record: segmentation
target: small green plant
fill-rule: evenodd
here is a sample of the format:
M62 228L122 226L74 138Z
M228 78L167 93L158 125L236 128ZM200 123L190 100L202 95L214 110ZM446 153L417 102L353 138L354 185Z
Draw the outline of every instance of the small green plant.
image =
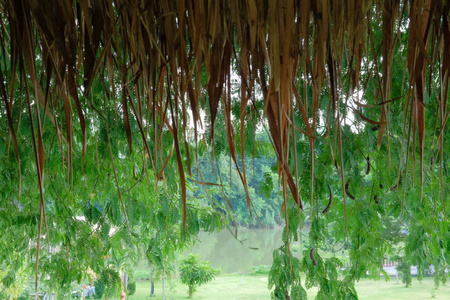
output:
M189 298L191 298L197 287L209 282L213 280L217 271L211 267L210 268L209 262L200 260L198 255L191 254L185 258L181 261L180 272L180 278L182 283L188 286L188 292Z

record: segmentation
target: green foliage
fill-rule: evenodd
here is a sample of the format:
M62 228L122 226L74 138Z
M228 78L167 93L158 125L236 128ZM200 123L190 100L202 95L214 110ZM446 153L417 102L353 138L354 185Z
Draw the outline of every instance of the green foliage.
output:
M115 295L119 295L121 290L121 284L120 277L118 272L112 269L107 268L102 271L100 278L96 280L94 284L96 293L95 296L99 299L103 297L111 298Z
M250 275L254 275L269 274L270 272L271 267L267 265L260 265L258 266L252 266L251 268Z
M444 267L443 266L439 266L435 271L434 278L435 287L436 289L439 288L440 283L444 284L445 285L447 281L447 278L448 276Z
M398 264L396 267L397 270L401 276L402 277L402 281L405 285L407 287L412 285L411 265L406 260L402 259Z
M136 281L131 282L131 281L127 283L127 293L129 296L133 295L136 291Z
M182 283L188 286L188 294L191 298L197 287L207 283L213 280L215 276L216 270L210 267L208 262L200 260L198 255L191 254L182 260L179 269L180 275L180 279Z
M15 300L29 300L29 291L25 291Z
M259 192L263 194L266 198L270 198L273 190L274 189L273 178L272 179L273 173L271 172L267 172L265 173L264 174L264 180L261 181L259 185Z
M249 225L261 227L264 226L274 226L280 223L279 214L279 209L281 204L280 189L277 185L278 177L277 171L273 169L276 159L272 156L267 156L270 154L259 150L256 157L246 156L242 159L238 158L238 168L242 173L245 166L246 174L247 188L251 201L252 218L247 203L241 200L246 199L245 190L235 164L229 155L220 155L216 160L212 160L209 155L205 155L199 158L199 167L202 177L205 182L223 185L219 188L205 190L201 184L196 184L194 192L195 196L203 199L205 203L209 203L212 199L212 204L222 216L226 223L235 221L242 225L250 226ZM197 169L193 166L192 174L198 174ZM265 145L265 142L261 142L259 149ZM199 174L195 179L201 181Z
M28 277L29 271L26 267L26 264L17 266L19 267L16 271L13 267L7 272L0 269L0 288L0 292L7 298L11 297L13 299L17 298L25 291L28 281ZM0 262L0 267L1 269L2 264Z
M425 98L424 143L424 184L422 190L420 154L421 149L416 141L417 128L410 125L417 116L405 111L406 102L413 106L410 85L412 75L402 69L407 55L409 32L396 27L396 44L389 58L383 57L382 45L386 45L378 16L374 15L372 21L374 46L364 48L360 77L365 86L350 90L354 57L342 56L342 71L350 75L340 76L336 109L328 109L330 82L325 80L322 91L314 91L313 86L320 76L309 76L300 69L292 85L304 99L308 114L317 105L316 125L312 152L302 112L296 104L288 117L297 135L282 134L289 157L288 166L296 178L304 210L298 213L288 194L287 219L281 218L283 176L279 177L274 148L264 131L267 125L262 117L267 113L266 99L259 97L261 90L258 81L270 78L252 78L249 92L252 104L242 107L236 99L241 96L240 88L232 87L231 96L232 125L237 149L229 149L225 126L215 126L215 141L209 133L203 141L184 133L186 123L173 121L169 130L160 116L143 103L137 104L150 152L141 140L137 118L130 118L131 138L128 142L122 114L129 111L118 100L117 82L130 104L137 101L138 93L132 85L146 67L133 53L138 70L123 57L118 56L110 66L99 64L98 74L109 74L110 79L94 77L91 90L81 90L82 78L71 87L79 94L86 121L86 155L80 155L84 138L76 110L69 112L72 124L57 120L58 133L49 116L62 120L65 112L52 91L62 92L47 71L43 47L38 46L33 54L41 84L47 83L45 95L49 115L28 87L36 87L25 72L13 72L9 54L3 50L11 48L11 40L4 40L1 68L5 77L2 103L11 104L13 123L19 141L20 166L15 155L5 111L0 112L0 226L1 297L20 294L20 275L35 269L38 241L41 245L38 266L38 275L46 289L56 291L61 295L70 290L72 284L89 277L88 268L100 276L106 294L113 295L117 290L120 270L131 269L141 255L147 258L156 276L173 272L176 252L191 244L200 230L211 232L233 223L262 226L286 225L283 236L283 246L275 251L269 286L275 287L273 297L300 299L306 297L298 274L306 273L305 287L319 286L318 299L356 298L353 281L368 277L378 280L384 255L401 255L406 265L426 266L432 263L436 268L436 286L446 281L445 269L450 258L450 229L448 204L444 202L449 196L448 174L449 126L442 128L444 106L432 99L442 99L441 81L427 69ZM37 126L36 117L41 117L42 147L45 163L44 202L41 210L33 141L37 134L30 129ZM181 154L185 172L194 174L187 179L187 210L184 224L179 175L173 147L172 131L184 139ZM151 103L177 94L173 87L167 86L159 70L145 81L162 83L163 89L142 87L155 97ZM302 261L292 257L293 242L301 240L298 228L310 228L309 240L298 247L304 252ZM347 253L349 266L338 276L342 261L335 257L325 257L324 252L334 252L335 245ZM208 106L209 94L198 98L200 113L205 113L207 133L212 123ZM199 66L199 81L194 84L202 93L210 79L203 66ZM387 118L383 136L379 136L380 130L359 116L380 122L385 108ZM245 190L238 172L245 170L252 217L246 199ZM378 69L387 61L392 62L392 69L380 79ZM392 78L389 100L381 85L385 78ZM232 150L245 154L233 162L229 154ZM241 73L237 52L232 71ZM46 219L38 235L41 211L46 213ZM110 43L121 54L122 40L116 41ZM398 20L401 27L410 23L405 14ZM310 96L318 92L321 101L313 104ZM83 74L84 62L80 57L77 73ZM31 106L27 112L24 96L29 94ZM214 184L205 188L191 179ZM348 190L354 197L345 196L345 182L349 183ZM8 36L7 17L1 17L5 24L4 33ZM132 73L122 74L121 62ZM62 70L71 70L55 57ZM186 108L174 105L175 115ZM218 123L224 121L224 114L217 113ZM315 69L302 62L298 68ZM197 171L193 152L199 154ZM71 141L67 141L67 130L73 134ZM442 67L437 62L432 68L439 71ZM36 32L31 35L39 42L40 35ZM98 36L111 36L100 30ZM356 105L356 99L369 105ZM167 112L174 103L167 101ZM22 187L18 189L19 171ZM244 123L238 121L245 112ZM441 159L439 148L445 150ZM329 203L331 209L322 213ZM338 147L341 138L344 148ZM188 40L187 49L193 50Z
M301 284L300 271L301 273L301 264L299 259L291 255L286 246L283 246L273 251L273 263L269 273L268 284L269 289L275 288L274 289L271 294L272 299L280 300L293 299L306 300L307 296L306 291Z
M137 270L139 271L135 271L135 279L139 281L140 280L151 280L153 275L153 272L149 270Z
M423 267L419 265L417 268L417 279L419 282L423 282L422 281L424 277L423 271Z
M102 278L98 278L94 283L95 291L94 298L99 299L101 299L102 298L104 294L106 289L106 285Z

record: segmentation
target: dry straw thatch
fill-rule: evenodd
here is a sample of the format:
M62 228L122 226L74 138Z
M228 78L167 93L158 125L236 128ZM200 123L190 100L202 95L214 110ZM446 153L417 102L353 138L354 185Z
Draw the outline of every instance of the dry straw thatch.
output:
M207 97L213 138L216 115L223 114L230 154L235 164L244 153L237 153L231 113L230 81L233 68L241 77L240 124L246 121L245 107L253 104L252 89L257 85L261 88L265 102L263 119L267 122L276 155L284 189L290 191L298 206L302 208L295 171L288 163L297 151L289 140L302 133L309 139L310 151L314 152L319 108L329 111L328 132L334 131L335 141L330 143L330 148L338 170L344 187L344 168L342 164L341 112L338 108L344 96L364 87L367 82L360 79L362 65L369 60L378 89L374 103L359 103L361 107L371 106L380 111L380 119L374 120L361 115L365 121L378 126L378 149L385 141L389 147L389 108L391 104L392 64L393 52L399 41L401 23L409 32L405 73L409 74L408 93L402 102L405 122L411 122L414 133L411 138L418 141L423 185L423 160L426 111L424 102L427 72L437 74L441 90L437 99L432 99L438 107L437 123L441 133L437 140L439 151L443 152L443 132L449 116L448 91L450 64L450 2L443 0L389 0L385 1L353 0L286 0L282 1L234 0L209 1L187 0L133 1L95 0L3 0L0 5L0 34L1 46L0 90L3 103L1 116L7 118L11 139L20 165L19 147L16 140L17 122L12 114L13 107L20 104L14 97L15 86L30 79L33 95L27 94L29 117L38 127L32 127L36 162L41 191L43 187L44 157L42 124L45 118L51 122L59 137L58 142L68 147L66 163L70 170L72 163L73 123L78 122L84 135L82 156L86 156L86 110L101 112L89 99L92 85L96 81L107 82L113 91L103 105L114 106L127 133L130 152L132 148L131 117L137 122L148 155L152 162L158 158L158 138L154 149L150 149L145 139L148 126L166 127L172 134L181 182L184 212L186 208L185 172L190 172L191 162L183 163L182 148L189 154L188 119L193 118L196 142L200 117L200 102ZM305 129L300 132L292 126L293 108L300 110ZM312 88L312 95L301 95L295 84L304 78ZM381 20L382 41L374 41L373 18ZM324 87L329 91L327 108L320 105ZM246 187L246 169L238 168L240 177ZM120 87L121 99L115 99L114 87ZM314 178L314 156L312 156L310 178ZM40 104L32 111L30 97ZM164 169L153 169L158 178L164 173ZM64 107L64 117L57 113L59 107ZM5 74L5 64L10 66L11 74ZM342 77L348 78L348 85L343 85ZM116 109L116 101L121 103L122 109ZM250 209L251 201L247 191L247 202ZM42 61L42 67L37 68L37 60ZM311 183L311 199L315 189ZM375 42L382 46L375 50Z

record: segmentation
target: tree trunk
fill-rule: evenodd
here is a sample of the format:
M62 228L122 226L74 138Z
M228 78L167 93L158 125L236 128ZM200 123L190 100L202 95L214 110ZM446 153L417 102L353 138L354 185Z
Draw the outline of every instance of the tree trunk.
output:
M124 284L126 280L125 277L126 276L125 273L124 273L121 279L121 293L120 300L125 300L126 298L126 294L124 290Z
M162 299L164 300L165 299L164 286L164 281L165 277L163 273L162 282Z
M151 289L150 296L153 297L154 295L154 282L152 278L151 283Z
M193 293L193 286L189 286L189 298L191 298Z

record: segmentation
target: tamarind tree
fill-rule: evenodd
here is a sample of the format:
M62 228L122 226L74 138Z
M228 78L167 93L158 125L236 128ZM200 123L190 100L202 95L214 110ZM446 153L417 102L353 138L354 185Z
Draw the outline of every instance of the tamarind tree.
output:
M199 166L199 157L206 153L214 167L219 154L228 154L251 218L258 219L258 209L253 208L246 158L267 151L267 145L254 137L265 132L275 155L281 199L279 209L286 227L277 262L293 281L277 284L278 298L304 294L298 272L307 272L306 286L319 286L323 298L349 297L354 294L353 282L369 273L372 278L380 275L382 257L393 248L383 237L386 217L397 219L406 234L403 253L411 263L422 266L432 263L439 267L449 258L448 188L449 138L450 4L445 0L339 1L288 0L280 1L175 1L1 0L0 5L0 175L0 262L8 274L1 279L6 288L26 262L33 264L36 284L48 275L57 289L65 290L72 280L81 280L89 268L99 274L105 267L105 256L111 248L122 249L144 243L163 261L174 249L187 245L200 229L213 230L226 223L209 193L211 187L226 198L225 187L231 181L216 172L216 182L206 181ZM343 278L335 276L336 260L322 259L320 250L329 237L348 249L350 265ZM310 224L310 246L300 264L291 260L291 244L300 239L298 228ZM197 188L203 189L202 199L195 198ZM265 188L274 180L268 176Z

